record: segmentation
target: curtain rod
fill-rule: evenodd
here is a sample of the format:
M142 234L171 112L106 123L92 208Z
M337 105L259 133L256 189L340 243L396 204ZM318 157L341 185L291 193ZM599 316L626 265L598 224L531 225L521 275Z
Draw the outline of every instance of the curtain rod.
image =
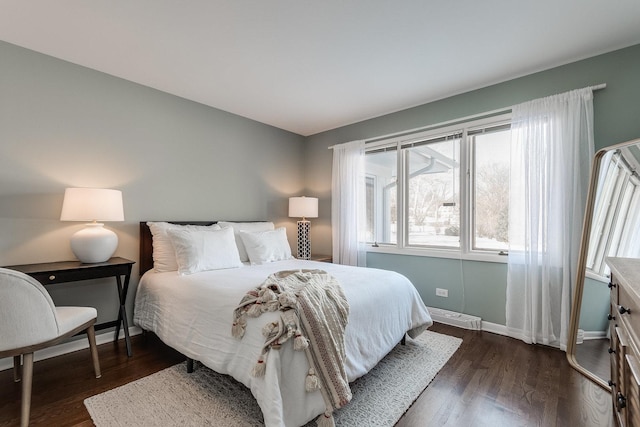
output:
M440 128L452 124L469 121L470 120L488 117L509 112L511 111L512 107L506 107L494 110L447 121L436 124L421 127L389 134L364 139L364 142L367 143L399 136L406 135L431 129ZM590 89L594 91L600 90L606 88L607 84L603 83L592 86L585 87L584 89ZM335 146L341 144L335 144L327 148L332 150Z

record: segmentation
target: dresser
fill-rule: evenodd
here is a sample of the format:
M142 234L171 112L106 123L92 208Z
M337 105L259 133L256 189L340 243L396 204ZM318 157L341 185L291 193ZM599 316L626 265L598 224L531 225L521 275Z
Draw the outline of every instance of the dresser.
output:
M640 426L640 259L630 258L607 258L607 264L611 270L611 281L609 285L611 292L611 300L609 317L611 344L609 350L611 357L611 378L613 412L618 426Z

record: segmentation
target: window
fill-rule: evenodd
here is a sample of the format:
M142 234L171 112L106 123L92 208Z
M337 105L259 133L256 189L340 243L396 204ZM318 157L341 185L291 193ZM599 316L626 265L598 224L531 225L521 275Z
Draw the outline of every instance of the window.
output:
M472 227L473 231L471 246L472 250L491 250L508 251L508 243L509 182L510 174L510 129L508 125L468 132L471 147L472 175Z
M397 152L395 147L388 147L383 149L369 151L366 156L366 193L367 241L388 244L397 244Z
M508 249L508 194L510 125L508 115L489 120L477 121L437 130L369 143L366 149L366 193L367 241L375 246L397 250L427 250L497 253Z
M640 179L635 171L637 165L630 165L628 161L634 161L635 157L631 155L623 156L620 150L607 154L602 161L602 166L595 205L587 255L587 271L601 277L608 276L609 270L605 263L605 259L610 256L631 257L640 257Z
M459 234L460 216L459 208L460 204L459 172L460 168L460 134L453 134L448 136L426 140L404 146L406 167L404 176L406 185L407 195L405 203L405 220L407 232L406 242L408 246L450 247L457 248L460 244Z

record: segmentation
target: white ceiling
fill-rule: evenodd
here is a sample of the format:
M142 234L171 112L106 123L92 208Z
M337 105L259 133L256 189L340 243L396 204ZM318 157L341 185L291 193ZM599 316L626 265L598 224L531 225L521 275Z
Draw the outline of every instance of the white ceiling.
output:
M443 98L613 50L640 43L640 0L438 0L253 0L57 0L0 0L0 40L21 46L306 136Z

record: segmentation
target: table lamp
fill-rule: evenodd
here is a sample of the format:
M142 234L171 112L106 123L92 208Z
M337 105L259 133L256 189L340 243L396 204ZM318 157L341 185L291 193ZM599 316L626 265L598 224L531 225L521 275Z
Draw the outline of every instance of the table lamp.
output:
M297 221L297 228L298 258L307 260L310 259L311 254L309 237L310 223L306 218L318 218L318 199L311 197L303 197L293 197L289 198L289 217L295 217L302 218L302 220Z
M111 230L104 228L104 224L96 221L124 221L122 194L120 190L88 188L67 188L65 191L60 221L89 221L84 228L73 234L70 241L72 252L82 263L97 263L107 261L114 253L118 245L118 236Z

